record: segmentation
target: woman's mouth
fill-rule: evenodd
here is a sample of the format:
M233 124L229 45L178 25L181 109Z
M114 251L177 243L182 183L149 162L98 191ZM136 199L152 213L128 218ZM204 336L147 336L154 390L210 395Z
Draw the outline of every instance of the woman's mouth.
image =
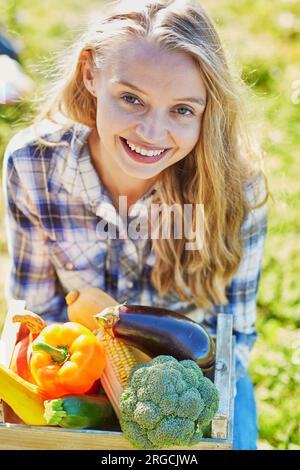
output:
M123 147L129 156L136 161L142 163L154 163L162 159L170 149L166 149L158 153L160 151L147 151L135 146L132 144L129 145L127 140L122 137L120 137L121 143ZM143 156L141 153L142 151L144 154Z

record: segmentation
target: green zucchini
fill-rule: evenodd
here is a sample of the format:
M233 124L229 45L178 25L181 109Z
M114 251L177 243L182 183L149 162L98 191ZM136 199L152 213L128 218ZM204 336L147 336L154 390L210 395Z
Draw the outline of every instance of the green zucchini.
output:
M44 403L45 410L44 417L49 425L58 426L65 428L76 428L82 429L87 428L109 430L120 430L119 423L111 404L107 397L103 395L72 395L56 399L46 400Z

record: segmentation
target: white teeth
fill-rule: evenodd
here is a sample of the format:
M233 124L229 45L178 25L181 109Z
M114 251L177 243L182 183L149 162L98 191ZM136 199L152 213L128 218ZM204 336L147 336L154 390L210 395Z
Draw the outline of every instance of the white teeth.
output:
M127 143L130 148L134 151L144 156L157 156L164 152L164 150L153 151L155 150L148 151L144 149L138 147L126 140Z

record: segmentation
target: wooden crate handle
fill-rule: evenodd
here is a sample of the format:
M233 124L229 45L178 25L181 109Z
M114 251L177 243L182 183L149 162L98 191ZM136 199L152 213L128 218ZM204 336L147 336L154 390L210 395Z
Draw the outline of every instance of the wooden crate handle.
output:
M230 404L232 392L232 374L234 373L233 366L233 354L232 343L233 339L232 335L233 325L233 316L230 314L217 314L216 358L214 383L218 390L220 399L218 411L212 421L212 429L211 438L227 439L228 426L230 415Z

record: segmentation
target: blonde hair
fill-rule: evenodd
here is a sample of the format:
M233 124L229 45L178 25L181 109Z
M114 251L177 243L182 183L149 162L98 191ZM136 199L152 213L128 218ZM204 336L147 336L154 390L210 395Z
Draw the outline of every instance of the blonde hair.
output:
M64 116L70 124L75 121L91 127L96 127L96 98L89 93L84 85L82 73L82 55L84 51L92 51L96 68L101 68L116 44L135 38L148 38L168 50L183 51L191 56L198 65L207 93L207 103L202 119L202 126L198 143L190 154L180 161L164 170L160 176L164 183L159 188L156 199L169 206L177 203L183 208L185 204L203 204L205 212L204 245L201 250L185 250L186 239L157 239L152 241L156 262L151 274L151 282L162 297L171 289L183 300L192 302L201 307L210 307L212 303L227 304L226 288L237 270L241 260L243 248L240 229L247 212L266 203L269 194L260 156L253 148L241 92L244 86L241 80L235 80L229 69L220 39L212 21L197 2L186 0L140 0L136 2L123 0L106 5L102 15L72 48L71 60L67 65L61 80L56 82L52 96L35 119L36 124L44 118L54 121L57 114ZM261 173L265 178L266 188L264 200L250 208L245 191L245 186L249 180L256 181Z

